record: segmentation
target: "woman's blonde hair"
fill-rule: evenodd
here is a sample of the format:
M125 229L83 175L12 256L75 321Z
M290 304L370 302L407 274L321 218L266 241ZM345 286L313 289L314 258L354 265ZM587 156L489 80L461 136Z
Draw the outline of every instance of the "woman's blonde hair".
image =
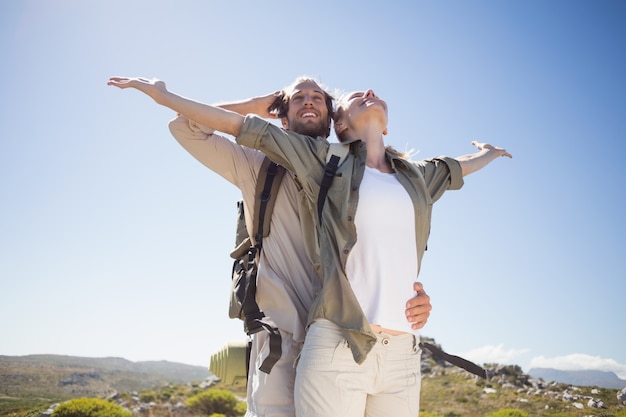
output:
M405 159L406 160L410 159L413 155L417 153L417 152L412 149L402 152L399 151L390 145L386 145L385 149L388 153L393 155L401 159Z

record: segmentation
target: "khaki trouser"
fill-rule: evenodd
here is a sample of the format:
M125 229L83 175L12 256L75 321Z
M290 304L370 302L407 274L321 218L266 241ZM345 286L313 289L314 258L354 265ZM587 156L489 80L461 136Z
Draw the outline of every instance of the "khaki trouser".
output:
M377 342L361 366L354 361L350 348L336 325L326 320L321 320L312 324L308 331L303 349L297 367L295 392L296 412L297 417L416 417L419 413L419 399L421 383L420 362L421 351L417 345L415 336L411 334L403 334L394 336L383 333L379 334Z
M294 389L295 373L294 362L300 351L300 345L293 340L292 334L280 331L282 339L282 354L280 358L272 368L268 375L258 369L269 353L269 334L265 331L253 334L247 392L247 402L248 410L245 417L295 417L294 400Z

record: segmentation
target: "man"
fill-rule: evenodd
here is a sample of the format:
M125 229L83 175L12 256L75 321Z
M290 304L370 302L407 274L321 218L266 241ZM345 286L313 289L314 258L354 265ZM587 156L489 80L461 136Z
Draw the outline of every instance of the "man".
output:
M248 384L248 417L294 417L293 391L295 376L294 363L302 347L309 308L321 288L322 283L308 257L301 230L298 209L299 193L297 183L288 171L282 180L271 221L271 234L264 239L257 280L257 302L264 313L268 324L279 329L282 339L282 355L268 374L260 371L259 366L269 354L269 334L263 331L253 334ZM242 193L248 230L252 230L252 215L258 171L265 156L260 152L240 146L227 138L213 134L213 130L178 115L170 124L170 131L183 147L200 162L238 187ZM243 115L253 113L265 118L280 118L283 128L323 140L329 136L333 110L333 97L312 78L299 78L282 92L218 106ZM431 311L430 299L417 282L414 287L417 295L406 303L406 316L414 329L423 328ZM146 81L121 78L114 78L108 83L121 88L134 87Z

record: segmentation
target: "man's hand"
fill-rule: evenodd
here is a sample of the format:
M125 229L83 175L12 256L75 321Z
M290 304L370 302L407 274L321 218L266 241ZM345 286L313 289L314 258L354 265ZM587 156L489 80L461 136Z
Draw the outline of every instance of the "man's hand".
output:
M244 120L243 116L233 111L218 107L209 105L189 99L168 91L164 82L157 79L136 78L122 77L111 77L107 84L113 86L124 89L127 88L134 88L150 96L156 103L169 108L195 122L210 128L236 137L240 133Z
M408 322L412 323L411 327L415 330L423 328L428 320L432 307L430 303L430 298L423 289L423 285L419 282L415 282L413 286L416 296L411 299L407 302L405 312Z
M144 93L154 99L158 104L159 102L158 97L167 92L166 84L162 81L154 78L152 79L148 79L140 77L111 77L107 83L107 85L114 86L123 89L130 88L134 88Z
M257 109L254 113L263 118L270 119L278 119L278 105L283 99L283 97L280 90L263 96L257 97L255 99L257 103Z

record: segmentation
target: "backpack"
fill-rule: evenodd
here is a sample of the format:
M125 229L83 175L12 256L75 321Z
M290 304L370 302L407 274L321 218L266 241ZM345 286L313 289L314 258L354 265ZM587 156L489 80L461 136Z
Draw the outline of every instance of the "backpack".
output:
M237 201L237 221L235 243L235 247L230 255L234 260L232 270L229 309L229 317L243 320L244 330L248 336L263 330L270 333L270 353L258 369L269 374L273 366L282 354L280 332L263 321L265 315L261 310L256 302L256 283L259 261L263 238L269 235L271 218L278 190L285 172L284 168L272 162L269 158L265 157L259 170L255 193L256 197L253 218L254 229L252 235L246 228L244 216L244 201ZM350 146L337 143L332 143L328 152L325 172L318 197L318 214L320 218L326 196L338 168L345 159ZM248 369L250 355L251 343L249 341L246 357L246 369Z
M254 212L254 244L245 224L243 200L237 202L238 211L235 248L230 255L233 260L231 290L229 308L229 317L241 319L244 325L244 330L248 336L263 330L270 332L270 353L258 369L269 374L272 368L282 354L282 339L279 330L262 321L265 315L260 309L256 301L256 284L260 254L262 247L262 239L269 234L269 227L277 192L284 174L285 169L265 157L259 171L259 177L257 182ZM252 343L251 339L246 346L246 378L248 372Z

